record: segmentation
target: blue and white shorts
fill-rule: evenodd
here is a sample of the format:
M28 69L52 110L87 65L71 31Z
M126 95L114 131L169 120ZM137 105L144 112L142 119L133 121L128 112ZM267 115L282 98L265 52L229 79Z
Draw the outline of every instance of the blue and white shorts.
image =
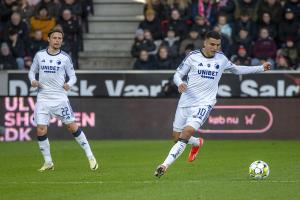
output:
M55 117L59 119L65 124L69 124L75 121L75 117L71 106L69 102L70 101L54 101L56 102L50 101L42 101L36 103L34 113L34 121L35 125L49 125L50 121L51 118Z
M174 121L173 124L173 131L178 132L182 132L185 127L187 126L191 126L196 130L198 130L204 123L207 119L213 107L214 106L208 105L204 105L206 106L185 107L177 107L177 108Z

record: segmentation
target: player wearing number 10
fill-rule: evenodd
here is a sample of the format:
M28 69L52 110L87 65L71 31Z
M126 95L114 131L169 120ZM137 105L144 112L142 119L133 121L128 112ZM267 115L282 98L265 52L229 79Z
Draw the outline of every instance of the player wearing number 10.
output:
M178 104L173 125L173 134L174 138L177 142L171 149L167 157L163 163L156 168L154 175L157 177L161 177L169 166L182 154L185 149L187 144L191 144L192 146L189 156L189 161L193 161L202 145L203 145L203 139L191 136L201 127L208 117L211 110L216 102L216 97L218 89L218 84L224 70L227 70L235 74L242 74L257 73L269 70L271 65L267 62L259 66L238 66L230 62L223 53L219 51L221 43L221 37L219 33L211 31L205 35L204 47L200 50L193 51L189 54L185 58L178 68L174 76L174 81L178 87L178 91L182 93ZM187 77L186 81L182 80L185 76Z
M49 44L48 48L37 52L33 60L29 73L29 77L32 87L37 87L38 89L37 100L34 112L34 121L37 126L37 136L39 147L44 158L44 164L38 171L54 170L54 166L50 151L50 145L47 136L47 128L51 117L59 118L67 127L68 131L73 134L76 140L83 149L89 161L90 169L93 170L97 170L98 164L92 152L89 144L84 133L75 122L75 118L67 96L67 92L76 81L76 76L71 59L68 54L64 52L60 49L63 41L63 32L58 29L53 29L48 34L48 40ZM39 79L36 81L36 74L39 73ZM68 82L66 82L66 74L69 78Z

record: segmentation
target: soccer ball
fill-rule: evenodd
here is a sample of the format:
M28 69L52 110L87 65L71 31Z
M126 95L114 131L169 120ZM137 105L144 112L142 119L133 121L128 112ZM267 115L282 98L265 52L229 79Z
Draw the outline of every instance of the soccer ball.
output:
M252 163L249 168L249 173L250 177L258 180L267 178L268 177L270 173L270 169L267 163L261 160L257 160Z

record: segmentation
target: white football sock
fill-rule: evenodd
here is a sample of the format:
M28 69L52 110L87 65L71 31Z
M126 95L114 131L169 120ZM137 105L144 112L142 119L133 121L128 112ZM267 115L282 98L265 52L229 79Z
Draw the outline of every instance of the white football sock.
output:
M171 165L183 152L184 151L187 144L183 142L179 141L171 148L171 149L166 159L163 163L163 165L167 167Z
M199 146L200 144L199 138L198 138L191 136L189 140L188 139L188 144L190 144L194 146Z
M50 144L48 138L46 138L46 139L42 141L38 141L38 144L42 154L44 158L45 163L52 163L52 160L50 150Z
M94 156L92 152L89 144L85 135L83 131L79 130L80 131L81 131L79 135L76 137L75 138L75 139L85 152L86 155L88 159L94 158Z

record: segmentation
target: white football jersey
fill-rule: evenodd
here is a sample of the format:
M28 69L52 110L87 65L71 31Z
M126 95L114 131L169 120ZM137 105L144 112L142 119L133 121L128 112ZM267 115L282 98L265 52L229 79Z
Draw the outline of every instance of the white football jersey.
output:
M68 54L60 50L57 54L53 55L49 54L46 48L36 53L31 66L29 73L29 78L31 82L36 79L36 75L38 72L39 76L38 80L40 84L38 90L37 101L58 101L67 100L67 93L63 87L66 80L66 74L69 78L68 85L73 86L76 81L76 77L71 58Z
M229 61L227 57L221 52L217 52L214 57L205 57L201 50L198 50L190 52L179 66L174 76L174 81L177 86L184 82L182 79L185 75L186 77L187 90L183 92L180 98L178 105L180 107L187 107L205 105L214 105L216 102L216 98L218 90L218 84L224 70L228 70L235 74L243 74L263 72L264 70L263 66L238 66Z

